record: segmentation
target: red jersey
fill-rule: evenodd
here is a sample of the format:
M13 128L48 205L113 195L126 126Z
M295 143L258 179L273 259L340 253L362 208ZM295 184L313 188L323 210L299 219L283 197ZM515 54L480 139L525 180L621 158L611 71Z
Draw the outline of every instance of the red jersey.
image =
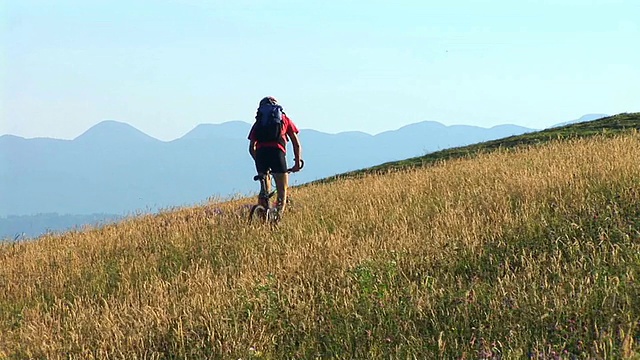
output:
M288 138L294 134L298 134L299 131L296 125L289 119L285 113L283 113L282 116L283 127L282 125L281 141L263 142L265 143L257 142L256 149L259 149L263 147L277 147L286 153L286 145ZM255 122L250 131L248 138L251 141L257 141L255 137L255 130L254 132Z

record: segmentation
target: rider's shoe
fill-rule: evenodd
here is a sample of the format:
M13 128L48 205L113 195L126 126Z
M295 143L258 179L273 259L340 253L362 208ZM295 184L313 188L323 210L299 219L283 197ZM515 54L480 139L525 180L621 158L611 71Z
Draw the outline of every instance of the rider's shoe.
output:
M278 224L280 221L282 217L282 212L280 208L281 207L275 207L272 211L271 215L271 219L274 224Z

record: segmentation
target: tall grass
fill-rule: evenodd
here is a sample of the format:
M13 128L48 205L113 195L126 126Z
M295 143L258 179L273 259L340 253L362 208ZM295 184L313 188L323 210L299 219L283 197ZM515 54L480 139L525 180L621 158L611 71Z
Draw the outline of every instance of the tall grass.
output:
M248 226L239 205L251 199L212 205L224 208L223 214L213 214L207 206L169 211L160 215L138 217L120 224L0 246L0 358L252 359L375 358L423 359L432 358L460 359L639 358L640 343L640 134L555 142L548 145L482 155L471 160L453 160L425 168L291 189L293 202L280 226L272 230L264 226Z

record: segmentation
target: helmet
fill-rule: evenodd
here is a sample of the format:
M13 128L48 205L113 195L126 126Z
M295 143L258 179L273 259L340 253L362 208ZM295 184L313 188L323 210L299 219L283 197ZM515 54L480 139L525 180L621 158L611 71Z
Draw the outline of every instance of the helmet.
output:
M276 98L271 96L267 96L260 100L259 106L265 105L268 104L273 105L277 105L278 103L277 99Z

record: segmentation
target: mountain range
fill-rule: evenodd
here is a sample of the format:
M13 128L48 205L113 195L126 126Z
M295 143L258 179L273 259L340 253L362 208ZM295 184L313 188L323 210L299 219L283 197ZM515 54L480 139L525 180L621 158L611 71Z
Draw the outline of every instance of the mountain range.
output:
M210 198L224 198L255 193L258 186L252 179L255 169L248 152L247 136L251 125L240 121L233 121L220 124L200 124L181 138L171 141L160 141L125 123L109 120L94 126L73 140L42 138L27 139L11 135L0 136L0 190L0 217L21 217L45 213L78 215L87 214L109 214L113 217L201 203ZM386 162L423 155L434 151L517 135L537 130L514 125L501 125L490 128L462 125L446 126L437 122L425 121L375 135L359 132L326 133L304 128L300 133L306 169L291 176L290 184L296 185L349 171L368 167ZM593 114L573 121L586 121L605 116ZM2 231L0 226L0 238L13 235ZM288 151L288 160L292 161L292 151Z

